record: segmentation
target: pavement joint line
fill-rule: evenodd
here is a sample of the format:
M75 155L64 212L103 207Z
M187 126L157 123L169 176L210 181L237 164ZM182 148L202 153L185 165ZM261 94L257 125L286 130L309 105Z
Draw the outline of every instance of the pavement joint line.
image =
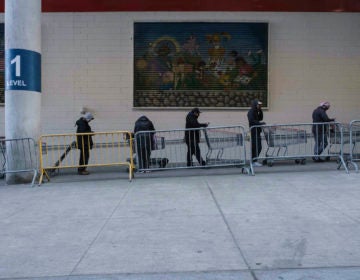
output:
M54 280L59 279L64 280L65 277L66 280L70 280L74 279L75 280L79 278L84 280L84 277L91 277L95 279L101 279L105 277L110 280L111 279L117 279L119 276L122 279L127 276L132 278L138 276L142 277L143 276L161 276L165 275L174 276L178 275L201 274L210 275L213 273L248 273L248 269L239 269L219 270L208 270L200 271L196 270L182 271L153 272L134 272L126 273L128 272L119 273L115 273L85 274L62 275L46 276L40 276L22 277L0 278L0 280L50 280L48 279ZM102 278L96 278L100 276Z
M79 265L82 261L88 252L100 235L103 230L110 220L116 211L119 207L122 202L128 194L129 192L132 188L133 184L129 184L126 191L122 197L120 198L119 202L113 210L100 229L92 241L82 255L79 260L75 265L71 272L69 273L68 277L72 276L74 272Z
M205 180L206 184L216 206L230 234L232 239L242 258L250 273L254 280L259 280L255 274L255 273L247 261L243 252L240 246L237 241L235 236L220 206L207 180Z
M346 266L348 265L343 265L345 266L319 266L299 267L289 267L287 268L283 267L275 268L277 267L271 268L265 268L267 269L262 268L258 268L252 269L257 272L262 272L281 271L287 271L292 270L290 271L297 270L329 270L348 269L360 269L360 266L352 265Z

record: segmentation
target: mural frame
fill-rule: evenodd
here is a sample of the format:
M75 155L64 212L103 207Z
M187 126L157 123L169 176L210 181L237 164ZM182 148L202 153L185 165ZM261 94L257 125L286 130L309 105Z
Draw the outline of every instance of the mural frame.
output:
M252 100L256 98L262 101L264 109L268 108L269 100L268 80L269 34L269 22L174 22L134 22L134 68L133 109L181 109L199 107L206 109L236 110L241 109L248 109Z

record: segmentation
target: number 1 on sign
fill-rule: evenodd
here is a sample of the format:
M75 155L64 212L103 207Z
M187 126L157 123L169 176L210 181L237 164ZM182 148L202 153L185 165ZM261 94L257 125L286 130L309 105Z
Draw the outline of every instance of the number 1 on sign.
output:
M20 65L21 67L20 60L20 55L16 55L14 59L11 60L11 64L14 64L15 62L16 72L16 77L20 77L21 75L21 70Z

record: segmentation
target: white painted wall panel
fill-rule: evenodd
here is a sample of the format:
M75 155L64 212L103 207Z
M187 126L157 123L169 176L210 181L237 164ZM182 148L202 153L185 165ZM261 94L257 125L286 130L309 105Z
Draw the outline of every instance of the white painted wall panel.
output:
M238 13L234 12L208 13L164 13L160 12L138 13L52 13L42 14L42 65L43 69L42 118L42 134L74 132L74 124L83 106L94 108L96 112L96 118L92 125L94 131L133 129L134 122L141 115L145 114L153 121L157 129L183 128L187 110L134 110L132 106L133 84L133 21L255 21L269 21L269 109L265 111L265 122L270 123L311 122L311 113L321 100L329 100L332 105L328 115L342 122L348 122L353 119L360 119L360 13ZM200 119L202 121L210 121L212 125L247 124L246 110L205 110ZM0 134L4 135L4 108L0 107Z

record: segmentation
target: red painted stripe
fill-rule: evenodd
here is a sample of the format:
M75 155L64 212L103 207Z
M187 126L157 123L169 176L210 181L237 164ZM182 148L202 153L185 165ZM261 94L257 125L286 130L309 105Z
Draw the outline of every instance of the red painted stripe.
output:
M284 12L360 12L360 0L266 0L42 0L42 8L43 12L94 12L117 11L200 11L255 11ZM4 4L5 0L0 0L0 12L4 12Z

